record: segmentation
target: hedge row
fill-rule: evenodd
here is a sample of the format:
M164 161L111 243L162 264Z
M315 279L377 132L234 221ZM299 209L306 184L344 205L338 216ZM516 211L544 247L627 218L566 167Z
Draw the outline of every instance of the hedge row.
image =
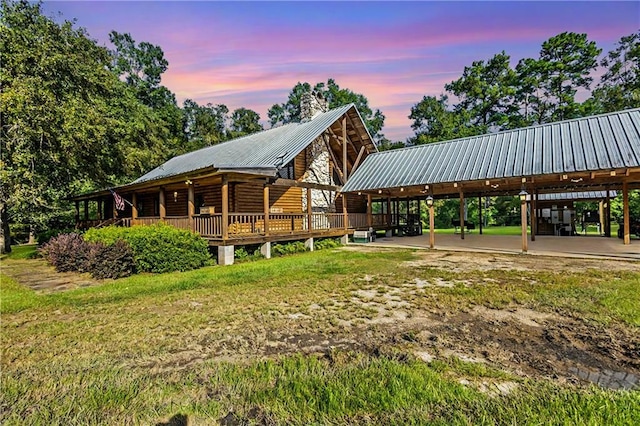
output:
M162 273L176 271L184 271L198 268L204 266L210 258L207 241L191 231L178 229L169 225L159 223L151 226L117 227L113 226L102 228L94 228L87 231L84 235L85 240L91 242L98 242L108 246L119 240L126 242L131 248L137 271L144 272Z
M135 272L148 272L159 273L190 270L204 266L210 259L207 242L196 234L189 231L179 229L163 224L148 226L136 226L129 228L112 226L88 231L82 236L76 233L62 234L51 239L40 251L59 272L71 271L90 272L95 278L119 278Z

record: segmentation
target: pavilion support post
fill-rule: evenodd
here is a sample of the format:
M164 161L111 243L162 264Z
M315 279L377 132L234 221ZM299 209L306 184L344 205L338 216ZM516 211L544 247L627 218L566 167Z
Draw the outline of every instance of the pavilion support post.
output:
M630 244L630 221L629 198L629 194L628 183L625 181L622 188L623 190L623 228L624 226L623 242L626 246Z
M611 237L611 224L610 203L610 192L607 188L606 194L606 198L605 203L606 201L605 210L605 216L604 231L605 237Z
M537 228L537 191L534 191L531 195L531 205L530 203L531 210L531 214L530 218L531 222L531 227L530 231L531 237L531 241L534 242L536 238Z
M79 205L79 201L75 201L75 220L76 224L79 222L80 218L80 212Z
M465 235L465 227L464 212L465 200L463 191L461 189L460 194L460 205L459 209L460 225L460 231L461 239L463 239L464 241Z
M265 184L263 188L263 202L264 224L264 235L267 236L269 235L269 217L270 213L269 198L269 185ZM270 250L269 252L270 255ZM270 245L269 248L270 249Z
M98 199L97 204L97 219L102 220L103 218L103 203L102 199Z
M307 214L307 220L308 224L307 229L309 232L313 230L312 221L313 218L312 213L313 213L312 208L312 192L311 188L307 188L306 191Z
M191 182L188 186L188 210L189 226L192 231L195 230L194 224L195 206L195 187Z
M160 188L159 193L159 215L161 220L164 221L164 220L166 216L166 199L165 192L164 188Z
M387 197L386 204L387 222L387 226L390 227L392 226L392 222L391 203L391 198L389 197Z
M372 198L371 194L367 194L367 228L371 228L373 223L372 212Z
M521 224L522 246L522 252L526 254L528 250L527 227L527 207L526 198L521 201Z
M483 233L483 227L482 208L482 196L478 196L478 214L479 230L479 234L482 235Z
M432 203L429 207L429 241L430 247L432 250L435 246L435 221L434 206Z
M228 239L229 213L229 184L227 175L224 175L222 179L222 236L224 240Z
M89 204L88 206L89 201L88 200L84 200L84 220L87 221L89 220Z
M132 224L138 218L139 214L137 206L137 195L138 194L134 193L132 195L132 203L131 201L132 207L131 205L132 211Z

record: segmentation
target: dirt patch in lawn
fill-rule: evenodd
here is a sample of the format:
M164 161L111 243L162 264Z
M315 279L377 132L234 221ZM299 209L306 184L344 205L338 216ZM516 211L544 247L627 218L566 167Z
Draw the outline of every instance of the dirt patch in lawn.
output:
M106 281L95 280L88 274L82 274L73 272L59 273L43 259L36 259L16 260L13 259L9 260L2 260L0 268L2 273L10 277L19 283L39 292L53 292L97 285Z

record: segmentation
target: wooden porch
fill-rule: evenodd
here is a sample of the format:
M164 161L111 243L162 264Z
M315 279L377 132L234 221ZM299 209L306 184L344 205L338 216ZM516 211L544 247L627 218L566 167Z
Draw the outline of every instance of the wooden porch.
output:
M206 238L211 246L254 244L270 241L280 241L318 237L342 236L352 234L354 230L363 229L368 229L367 214L363 213L282 213L276 214L266 213L228 213L226 222L223 214L196 214L192 216L168 216L163 218L158 216L140 217L127 217L115 220L107 220L91 219L78 221L78 228L85 229L102 225L112 224L128 227L138 225L150 225L162 223L181 229L191 230Z

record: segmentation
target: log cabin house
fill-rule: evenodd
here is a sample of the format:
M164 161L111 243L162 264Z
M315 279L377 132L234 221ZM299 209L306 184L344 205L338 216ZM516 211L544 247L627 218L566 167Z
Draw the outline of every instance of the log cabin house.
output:
M314 237L347 237L359 228L367 228L372 219L367 217L367 198L355 194L345 195L340 193L341 187L367 155L378 151L355 105L351 104L328 111L321 94L314 93L304 95L301 104L301 122L287 124L175 157L127 185L73 197L76 207L77 228L117 224L122 226L145 225L163 222L180 228L193 230L208 240L210 245L218 247L218 263L233 264L234 245L262 244L261 251L270 258L270 242L305 239L312 249ZM117 211L111 190L126 200L124 211Z

